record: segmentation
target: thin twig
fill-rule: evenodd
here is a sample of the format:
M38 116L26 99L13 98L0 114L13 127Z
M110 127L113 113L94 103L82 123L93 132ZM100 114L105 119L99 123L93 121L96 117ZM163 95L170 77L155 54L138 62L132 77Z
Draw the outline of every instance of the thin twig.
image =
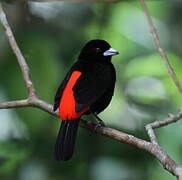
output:
M157 147L161 147L159 145L155 134L154 131L155 128L158 128L169 125L170 124L176 122L182 118L182 111L180 108L180 112L176 115L172 115L170 114L168 118L167 118L162 121L156 121L146 125L145 127L148 135L149 135L150 139L152 143L153 144L159 146ZM163 164L164 168L166 169L176 176L178 180L182 180L182 165L175 162L167 155L168 156L165 156L164 155L165 159L162 164ZM160 152L161 153L165 152L163 150L159 151L159 154L154 152L154 155L159 155L158 160L161 156ZM168 169L169 168L171 169Z
M146 151L150 153L156 157L164 167L167 170L174 175L180 180L182 176L182 170L181 165L176 163L172 158L168 156L162 148L158 145L156 136L155 135L153 129L159 127L163 126L178 120L182 117L181 112L175 116L171 116L164 121L160 121L152 123L148 125L147 131L151 139L151 142L135 137L132 135L107 127L97 127L97 125L92 122L81 120L80 126L90 130L95 133L114 139L120 142L123 142L128 144ZM29 95L27 99L14 101L4 102L0 102L0 109L14 108L21 107L31 107L38 108L51 114L51 115L58 116L58 112L54 112L52 105L47 103L39 98L35 95L35 90L33 87L33 83L29 75L29 69L27 64L19 49L14 37L8 24L8 23L4 12L0 4L0 20L3 25L5 29L6 35L8 39L12 49L16 56L22 71L27 88L29 92Z
M21 52L17 44L11 29L8 23L6 16L2 7L0 3L0 19L1 23L3 26L5 30L6 35L10 45L17 59L20 66L21 70L23 74L24 81L28 90L29 96L35 96L35 90L33 86L32 80L31 80L29 72L29 68L26 62L24 57Z
M145 0L140 0L140 2L146 16L150 29L150 31L152 35L154 42L163 61L164 62L166 67L168 71L169 76L170 76L181 93L182 93L182 85L178 79L177 76L170 63L167 55L164 49L162 48L160 40L156 29L154 25L151 17L147 6L145 2Z
M169 117L162 121L157 121L150 123L150 124L153 129L163 127L161 126L165 126L169 124L174 123L181 119L182 117L182 112L181 109L177 115L168 114L170 115L168 115Z
M154 132L152 126L151 128L151 124L147 124L145 127L146 130L152 143L158 145L158 144L157 138Z
M155 121L145 126L147 133L149 136L152 143L152 144L156 145L160 147L159 145L155 134L154 131L155 128L158 128L169 125L169 124L174 123L181 119L182 117L182 110L180 107L180 110L178 114L176 115L169 114L167 118L162 121ZM172 160L169 156L164 156L167 158L163 161L165 162L163 165L165 169L171 168L172 166L172 172L178 179L182 179L182 165L180 164L178 164ZM161 150L160 153L163 153L163 150ZM168 165L164 165L164 164L168 163L166 164ZM160 158L158 157L157 157L158 159ZM157 153L156 155L158 155ZM160 154L159 156L161 156Z
M152 143L157 144L158 144L157 139L155 135L154 130L156 128L158 128L169 125L169 124L174 123L181 119L182 117L182 110L180 109L179 113L176 115L170 114L167 116L169 117L161 121L155 121L151 123L146 125L145 127L148 134Z

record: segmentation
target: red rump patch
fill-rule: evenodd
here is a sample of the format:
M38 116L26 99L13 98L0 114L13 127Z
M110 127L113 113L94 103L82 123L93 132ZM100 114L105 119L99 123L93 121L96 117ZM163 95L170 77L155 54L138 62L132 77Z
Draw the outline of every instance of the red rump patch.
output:
M66 86L64 90L60 101L59 110L60 118L63 120L70 120L77 119L85 112L89 109L89 107L78 113L76 113L75 108L75 104L76 104L72 89L78 79L81 75L82 73L79 71L74 71L70 77L69 81L68 81Z

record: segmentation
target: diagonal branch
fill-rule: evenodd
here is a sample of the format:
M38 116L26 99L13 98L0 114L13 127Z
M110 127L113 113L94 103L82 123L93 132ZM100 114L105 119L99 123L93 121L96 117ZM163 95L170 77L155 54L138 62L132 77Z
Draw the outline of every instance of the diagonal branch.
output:
M163 121L157 121L146 126L146 128L150 138L151 142L138 138L134 136L117 130L112 128L106 127L97 127L97 125L92 122L81 120L80 126L98 134L114 139L120 142L123 142L138 148L146 151L155 156L167 171L174 175L180 180L182 179L182 165L178 164L158 145L156 137L153 130L155 128L161 127L168 124L178 120L182 117L182 112L175 116L171 116ZM15 101L3 102L0 103L0 109L14 108L27 107L31 107L38 108L55 116L58 116L58 112L54 112L52 105L47 103L36 96L32 81L29 74L29 68L16 42L10 27L7 21L6 16L2 8L0 3L0 20L5 30L6 35L11 47L17 58L19 64L22 71L25 83L29 93L28 99L19 100Z
M146 127L145 127L148 134L152 143L157 144L158 144L157 141L157 139L155 135L154 130L155 128L159 128L170 124L173 123L177 122L178 120L182 119L182 109L180 109L179 113L176 115L169 114L168 116L169 117L161 121L155 121L151 123L146 125Z
M126 133L124 133L115 129L114 129L107 127L97 127L99 126L95 123L89 121L81 120L80 125L82 127L88 129L93 132L106 136L119 141L122 141L133 146L135 146L141 149L143 149L149 152L152 145L150 142L140 139ZM0 109L16 108L25 107L31 107L38 108L42 110L51 114L51 115L58 116L58 113L53 111L53 106L50 104L46 103L46 102L35 97L34 99L28 100L29 99L15 101L5 102L1 102L0 105Z
M182 85L178 79L177 76L170 63L166 53L164 49L162 48L161 43L159 37L157 33L157 31L154 25L151 17L147 6L145 2L145 0L140 0L141 5L144 10L144 12L146 16L150 29L150 31L152 35L154 42L163 61L168 71L169 76L171 77L178 89L182 94Z
M117 141L125 143L148 152L157 158L161 163L164 167L166 169L173 174L177 176L178 171L181 172L178 164L167 154L165 152L158 144L155 144L126 133L117 130L112 128L106 127L98 127L95 123L88 121L81 120L80 125L80 126L89 130L92 132L117 140ZM51 114L51 115L58 116L58 113L56 113L52 110L53 108L51 104L46 103L46 102L35 97L30 100L23 100L6 102L0 103L0 109L8 108L29 107L39 108L40 109Z
M180 109L179 113L176 115L169 114L168 116L170 116L162 121L155 121L151 123L146 125L145 127L148 134L152 143L152 144L156 145L160 147L157 141L156 134L155 136L154 130L155 128L159 128L170 124L173 123L177 122L178 120L182 119L182 109ZM173 172L176 177L180 180L182 180L182 164L178 164L174 162L173 163L173 170L174 170ZM168 167L171 167L167 165L168 166L164 166L165 169L168 169ZM167 157L167 161L169 160ZM171 162L174 160L170 161L172 160L169 161ZM164 165L163 162L162 164Z
M1 4L0 5L0 20L2 25L3 25L7 38L12 49L17 59L20 66L21 70L23 74L24 81L28 90L29 96L31 97L35 96L35 90L33 86L32 80L31 80L29 72L29 68L26 62L24 57L21 52L17 44L11 29L9 25L7 20L6 15L3 10Z

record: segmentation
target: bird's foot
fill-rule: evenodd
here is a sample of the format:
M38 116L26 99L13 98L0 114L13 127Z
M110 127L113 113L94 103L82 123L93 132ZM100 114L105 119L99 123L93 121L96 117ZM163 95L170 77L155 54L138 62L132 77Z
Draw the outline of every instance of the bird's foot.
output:
M100 126L104 126L105 127L106 126L104 122L102 122L104 121L99 118L97 121L97 125Z
M94 118L96 121L96 128L103 126L106 126L102 119L98 117L95 113L91 113Z

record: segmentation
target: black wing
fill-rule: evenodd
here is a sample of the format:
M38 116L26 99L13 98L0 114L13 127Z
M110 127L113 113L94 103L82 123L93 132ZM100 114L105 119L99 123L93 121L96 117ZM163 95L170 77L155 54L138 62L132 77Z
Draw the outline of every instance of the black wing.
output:
M98 69L88 72L84 72L79 78L73 88L75 101L76 101L76 112L80 112L86 108L94 103L100 97L106 92L110 85L112 80L112 76L111 78L112 72L111 74L110 69L106 68L104 69Z

